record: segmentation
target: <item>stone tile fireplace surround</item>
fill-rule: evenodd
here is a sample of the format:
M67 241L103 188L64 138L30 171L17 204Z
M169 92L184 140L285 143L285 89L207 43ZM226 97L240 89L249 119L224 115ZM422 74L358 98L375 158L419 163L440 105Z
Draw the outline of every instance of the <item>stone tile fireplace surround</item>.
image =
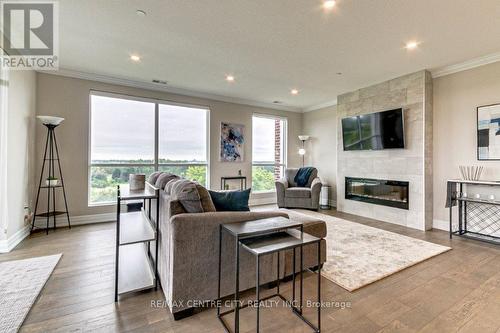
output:
M338 126L337 137L337 210L376 219L421 230L428 230L432 228L432 93L432 78L429 72L421 71L338 96L337 113L337 122ZM403 107L405 130L405 148L374 151L343 151L341 119L346 117L393 109ZM395 180L409 183L408 195L410 199L408 209L384 206L366 202L346 199L346 177Z

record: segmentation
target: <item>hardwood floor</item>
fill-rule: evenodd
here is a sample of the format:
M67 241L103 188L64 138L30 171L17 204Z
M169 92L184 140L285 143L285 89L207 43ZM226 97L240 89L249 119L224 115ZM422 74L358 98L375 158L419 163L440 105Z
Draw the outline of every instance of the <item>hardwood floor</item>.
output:
M440 332L500 332L500 247L469 240L455 238L450 242L447 232L439 231L421 232L394 225L330 210L321 212L331 215L417 238L453 247L453 250L418 264L351 293L322 278L322 299L332 305L322 309L322 332ZM14 260L63 252L63 257L24 322L20 332L223 332L222 327L216 318L215 309L208 309L183 320L175 321L167 308L152 306L153 302L164 300L161 291L139 293L122 298L117 305L113 301L114 265L114 223L105 223L58 230L49 234L38 233L29 237L10 253L0 255L0 261ZM283 308L261 310L261 331L266 332L309 332L312 331L288 310ZM241 332L254 332L255 310L248 308L241 312ZM316 277L309 273L305 278L305 299L315 299ZM314 320L314 308L306 308L305 314ZM285 294L290 294L291 282L282 285ZM252 297L253 293L247 293L247 297Z

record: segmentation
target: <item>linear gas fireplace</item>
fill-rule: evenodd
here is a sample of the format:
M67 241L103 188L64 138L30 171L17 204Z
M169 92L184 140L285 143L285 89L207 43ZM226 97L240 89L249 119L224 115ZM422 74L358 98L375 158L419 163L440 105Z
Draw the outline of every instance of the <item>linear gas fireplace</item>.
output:
M346 177L345 180L345 198L347 199L394 207L409 210L409 195L408 197L409 182L403 181L384 180Z

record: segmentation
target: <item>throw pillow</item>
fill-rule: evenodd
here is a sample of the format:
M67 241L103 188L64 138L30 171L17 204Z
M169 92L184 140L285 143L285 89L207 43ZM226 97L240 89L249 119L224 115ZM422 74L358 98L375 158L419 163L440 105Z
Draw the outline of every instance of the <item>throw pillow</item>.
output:
M204 212L214 212L217 210L216 209L209 193L207 189L201 185L197 184L196 183L196 187L198 191L200 198L202 207Z
M202 213L203 209L198 191L196 185L196 183L185 179L179 179L168 182L165 188L165 192L170 195L172 200L178 200L181 204L187 213Z
M241 191L237 190L233 191L216 191L208 190L212 199L214 205L217 211L248 211L250 210L248 205L249 197L251 189Z
M147 182L153 185L155 185L155 184L158 178L162 173L161 171L157 171L155 172L154 172L149 176L147 181L149 181Z

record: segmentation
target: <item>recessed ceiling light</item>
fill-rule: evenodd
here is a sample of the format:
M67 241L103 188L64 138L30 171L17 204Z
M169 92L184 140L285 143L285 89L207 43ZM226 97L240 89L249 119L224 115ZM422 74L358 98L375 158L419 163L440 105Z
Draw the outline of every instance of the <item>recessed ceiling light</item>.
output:
M300 92L296 89L293 89L289 92L293 95L298 95L299 93Z
M141 59L141 57L137 55L132 55L130 56L130 60L131 60L135 62L139 62Z
M230 82L234 82L235 81L235 77L232 75L226 75L226 81Z
M405 48L408 50L413 50L417 48L419 44L417 41L410 41L406 43Z
M144 17L148 14L143 10L138 10L137 9L136 14L141 17Z
M333 9L336 5L336 1L334 0L327 0L323 2L323 7L325 10L329 10Z

